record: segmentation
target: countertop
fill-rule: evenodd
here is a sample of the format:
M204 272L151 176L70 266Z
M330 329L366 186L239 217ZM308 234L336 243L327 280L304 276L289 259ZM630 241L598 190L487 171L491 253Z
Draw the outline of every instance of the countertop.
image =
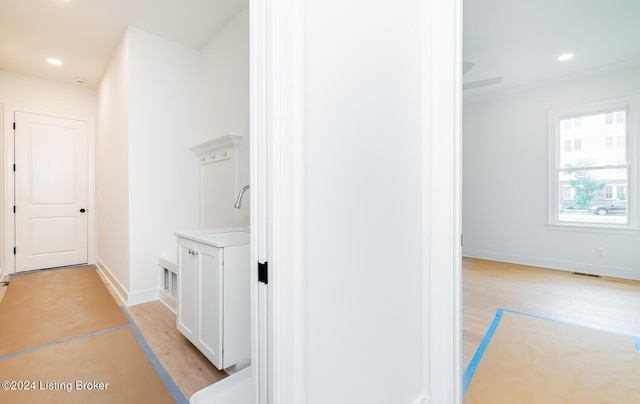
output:
M188 239L216 247L225 247L248 244L250 243L250 234L248 228L226 228L222 229L213 229L175 232L175 236Z

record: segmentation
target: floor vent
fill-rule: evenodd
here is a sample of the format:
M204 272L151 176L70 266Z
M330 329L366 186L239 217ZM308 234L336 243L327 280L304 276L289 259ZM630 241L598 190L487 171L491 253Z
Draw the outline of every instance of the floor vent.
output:
M177 295L177 275L171 271L163 267L164 272L163 281L163 288L164 292L171 296L175 298Z
M586 276L588 277L601 278L601 276L600 275L584 273L577 272L573 272L574 275Z
M159 299L171 310L175 313L177 306L177 291L178 287L177 268L174 257L161 256L158 261L161 272L160 278Z

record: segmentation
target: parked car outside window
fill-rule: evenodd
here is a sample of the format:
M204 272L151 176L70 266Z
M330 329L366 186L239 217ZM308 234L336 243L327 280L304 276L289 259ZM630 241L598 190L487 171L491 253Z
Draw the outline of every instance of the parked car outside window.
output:
M605 204L592 206L590 209L591 212L598 215L612 215L617 214L626 215L626 204L627 206L626 200L621 200L619 201L615 201Z

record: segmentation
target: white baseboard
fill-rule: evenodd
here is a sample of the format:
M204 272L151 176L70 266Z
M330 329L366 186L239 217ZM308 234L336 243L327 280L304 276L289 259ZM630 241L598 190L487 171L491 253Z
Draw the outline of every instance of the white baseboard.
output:
M109 284L122 303L127 306L127 301L128 291L124 287L117 279L104 263L96 256L96 265L100 273L103 277Z
M103 276L112 287L114 291L120 299L127 307L148 302L154 301L159 299L159 290L157 289L139 292L131 293L125 288L102 261L96 256L96 265Z
M627 269L588 264L578 263L566 261L561 261L535 257L529 257L488 252L475 250L463 249L462 255L465 257L474 258L519 264L573 272L577 272L612 277L635 280L640 280L640 271L635 271Z
M154 301L159 300L159 289L150 290L139 292L133 293L129 293L127 305L132 306L145 303Z
M167 308L175 314L177 315L177 306L176 299L162 290L159 290L159 298L160 302L164 304Z

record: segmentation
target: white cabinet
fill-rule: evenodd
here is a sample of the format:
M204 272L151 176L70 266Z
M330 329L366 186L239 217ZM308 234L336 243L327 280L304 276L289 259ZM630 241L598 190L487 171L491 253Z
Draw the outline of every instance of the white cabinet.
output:
M219 247L183 237L178 234L178 283L177 306L177 328L219 369L226 369L232 366L239 369L250 364L250 296L249 273L249 243Z

